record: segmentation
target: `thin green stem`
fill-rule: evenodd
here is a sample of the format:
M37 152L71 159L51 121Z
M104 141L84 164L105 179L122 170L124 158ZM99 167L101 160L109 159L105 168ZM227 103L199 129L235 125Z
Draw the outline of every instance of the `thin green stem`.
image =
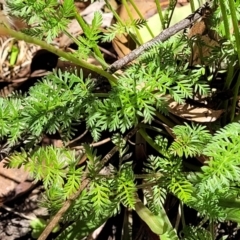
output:
M222 126L225 126L227 121L228 112L226 111L223 116L222 121L221 119ZM223 109L227 110L228 109L229 101L227 100L226 99L223 103Z
M240 36L239 32L238 21L236 13L237 12L235 6L235 2L234 0L230 0L228 1L231 13L231 15L233 26L235 38L237 50L238 56L238 63L240 67Z
M105 98L109 97L109 93L94 93L94 96L100 98Z
M181 218L183 229L186 227L186 223L184 213L183 203L180 201L181 214Z
M154 181L152 182L151 182L140 184L136 186L138 190L139 189L143 189L151 187L156 185L157 183L158 182Z
M202 227L208 220L209 219L205 216L198 225L200 227Z
M19 40L22 40L29 43L35 44L67 60L68 60L73 63L82 67L90 70L99 74L104 77L106 77L109 81L111 85L115 85L117 84L117 80L114 76L94 65L82 60L75 57L71 54L58 49L51 45L43 41L27 35L23 33L19 32L16 31L9 28L3 27L5 26L0 26L0 32L15 38Z
M167 26L165 27L169 28L173 15L175 8L176 8L177 0L175 0L174 3L171 3L171 0L170 3L169 8L166 12L166 13L165 17L167 21ZM171 11L170 16L169 15L169 11Z
M176 125L172 122L166 117L158 112L155 112L155 114L162 122L166 124L170 127L174 127Z
M227 75L226 80L224 85L224 89L227 90L230 88L233 78L234 72L234 64L230 62L229 66L228 64ZM226 112L223 117L222 120L222 124L224 127L227 121L227 111ZM226 99L223 103L223 109L228 110L226 109L228 109L229 101L227 100Z
M160 148L159 147L146 132L144 129L140 128L139 131L139 132L144 139L148 144L162 155L164 156L164 154Z
M133 7L134 9L142 20L143 19L145 18L143 16L137 7L134 1L133 0L129 0L129 1ZM148 24L149 23L146 23L146 27L153 39L154 35Z
M234 66L233 62L230 62L227 69L227 75L226 80L224 86L225 91L227 89L229 89L233 79L234 71Z
M108 0L105 0L106 5L107 7L111 12L111 14L112 12L114 16L119 23L122 23L120 24L124 26L124 22L122 20L119 16L117 12L113 9L112 5L110 4Z
M143 123L141 123L137 125L141 128L148 129L149 129L158 133L161 133L163 135L168 135L166 131L164 131L161 129L160 128L145 124Z
M75 17L77 21L83 30L84 33L86 33L90 31L91 31L91 29L85 22L81 15L79 15L79 14L76 9L75 13ZM94 47L93 45L93 50L97 57L98 57L103 61L105 61L103 56L97 44L96 43Z
M134 28L136 35L137 39L136 40L134 36L133 40L137 43L140 42L140 44L143 44L143 40L140 34L138 29L134 26L132 27ZM130 10L127 2L125 1L127 0L123 0L122 2L124 6L125 7L129 17L131 20L132 21L134 20L132 14Z
M75 12L75 18L82 29L84 33L85 32L86 32L88 27L81 15L80 16L77 10Z
M234 118L233 122L239 122L240 120L240 114L239 114Z
M214 224L214 221L212 220L210 220L210 229L212 240L216 239L215 238Z
M195 7L194 0L190 0L191 11L194 12L195 12Z
M155 0L155 1L157 8L158 13L162 27L163 31L165 28L163 13L160 3L160 1L159 0Z
M67 30L63 30L63 33L71 39L76 45L80 45L80 44L79 40L70 34Z
M163 174L159 173L152 173L150 174L135 174L134 177L138 179L155 178L159 178L165 176Z
M117 21L124 27L126 25L119 16L117 12L112 8L111 4L109 4L108 0L105 0L106 4L106 5L110 10L113 14ZM135 34L129 33L130 36L136 44L136 45L140 45L140 43L136 38L134 35Z
M234 94L232 102L232 106L230 116L230 120L231 122L236 120L234 118L235 114L236 106L238 99L239 90L240 86L240 72L238 75L237 82L234 88Z
M218 2L220 3L220 7L222 15L222 17L224 25L225 32L224 34L228 40L229 38L230 40L230 31L229 24L227 16L227 10L225 5L225 1L221 0Z
M219 200L219 205L226 208L235 208L239 209L240 207L240 200L238 198L234 199L228 199L230 200L226 199L223 198Z

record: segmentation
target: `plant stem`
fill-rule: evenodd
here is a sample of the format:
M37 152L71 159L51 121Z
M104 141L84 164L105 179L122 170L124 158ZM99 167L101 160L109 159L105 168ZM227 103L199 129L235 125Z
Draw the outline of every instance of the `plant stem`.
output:
M160 173L156 172L158 173L143 174L135 174L134 177L138 179L154 178L159 178L165 176L161 173Z
M186 223L184 213L183 204L180 200L181 215L181 219L183 228L187 227L186 226Z
M230 62L227 69L227 75L226 80L224 86L225 91L227 89L229 89L233 79L234 71L234 63L232 62Z
M227 75L226 80L224 85L224 89L227 90L230 88L233 78L234 74L234 66L233 62L230 62L227 69ZM223 103L223 109L227 110L229 105L229 101L227 100L226 99ZM228 113L226 112L223 117L222 122L222 124L224 127L227 121L227 115Z
M143 19L145 18L143 16L137 7L134 1L133 0L129 0L129 1L133 7L134 9L142 20ZM146 23L146 27L148 31L152 37L153 39L154 35L148 24L149 23Z
M167 27L168 29L172 20L173 14L176 7L177 1L170 1L170 4L168 10L166 11L166 15L164 16L165 20L165 22L167 21L166 29ZM170 15L169 13L170 10Z
M139 189L143 189L151 187L156 185L157 183L158 182L154 181L152 182L151 182L140 184L136 186L138 190Z
M171 122L168 118L156 111L155 113L158 118L164 123L166 124L170 127L174 127L175 125L175 124Z
M238 96L240 85L240 74L239 72L237 82L234 88L234 94L232 102L232 106L230 116L230 120L231 122L233 121L237 121L234 118L235 114L236 106L238 100Z
M215 238L214 225L214 221L212 220L210 220L210 229L212 240L216 239Z
M75 57L71 54L65 52L59 49L58 49L51 45L43 41L20 32L18 32L9 28L3 27L5 26L0 25L0 32L15 38L19 40L22 40L29 43L35 44L63 58L72 62L73 63L82 67L90 70L99 74L104 77L106 77L109 81L111 85L116 85L117 83L117 79L113 76L107 72L94 65L82 60Z
M190 0L191 11L194 12L195 11L195 7L194 2L193 0Z
M134 36L133 40L138 44L138 42L141 44L143 44L143 41L141 36L137 28L134 26L135 33L137 37L137 40ZM122 2L127 12L129 17L131 20L132 21L134 20L132 14L130 10L127 2L125 1L127 0L123 0Z
M149 145L159 152L163 157L164 155L164 154L160 148L159 147L146 132L146 131L141 128L140 127L139 132L141 135Z
M164 19L162 10L161 6L159 2L159 0L155 0L155 1L157 8L158 13L162 27L162 29L165 29Z
M224 36L225 35L227 39L230 39L230 33L229 24L227 16L227 10L225 5L225 1L221 0L218 2L220 3L220 7L222 15L223 22L224 24L225 32Z
M219 200L219 204L221 207L230 208L235 208L239 209L240 207L240 200L238 198L234 199L230 199L230 200L222 198L222 199Z
M160 128L149 125L143 123L139 123L138 125L140 128L149 129L158 133L163 134L161 135L166 135L167 136L168 135L166 131L164 131L161 129Z
M117 12L113 9L112 5L110 4L108 0L105 0L105 2L107 7L111 12L112 14L113 12L113 15L119 23L121 23L122 26L124 26L124 22L122 20L119 16Z
M235 3L234 0L230 0L228 1L231 13L231 15L233 26L235 38L237 50L238 56L238 63L240 67L240 36L239 32L238 21L236 13Z
M76 9L75 13L75 17L82 29L83 29L84 33L86 33L90 31L91 31L91 29L85 22L81 15L79 15L79 14ZM94 52L98 58L99 57L103 62L104 60L103 56L100 50L97 45L96 43L93 47Z

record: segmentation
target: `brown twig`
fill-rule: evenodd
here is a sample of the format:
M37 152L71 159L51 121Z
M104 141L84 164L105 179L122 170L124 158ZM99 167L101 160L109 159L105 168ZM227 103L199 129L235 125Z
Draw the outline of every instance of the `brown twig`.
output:
M74 139L66 143L66 146L68 146L79 140L85 136L88 132L88 130L85 130L81 135Z
M38 239L39 240L45 240L52 231L54 228L58 223L64 214L69 208L74 200L80 195L83 190L88 185L89 181L86 177L85 179L83 179L81 186L79 189L72 197L65 201L65 202L61 208L53 218L52 218L47 226L41 234Z
M90 147L95 147L100 146L112 140L110 139L112 138L107 138L103 140L95 143L90 144ZM84 149L84 146L77 146L73 147L73 149L79 150Z
M47 226L41 234L38 240L45 240L52 231L57 224L58 224L62 217L69 208L73 202L81 193L87 186L88 185L90 180L86 178L87 173L85 173L84 176L85 176L82 181L82 183L78 191L71 197L67 200L65 202L61 208L51 220ZM104 166L111 157L118 151L118 147L116 146L110 150L110 151L101 161L102 166ZM136 127L130 131L124 138L126 141L132 137L139 129L139 127Z
M101 161L102 166L103 165L106 164L113 155L119 150L118 147L119 146L116 146L112 148L109 152L110 153L107 153ZM132 137L139 129L138 125L137 127L136 127L129 132L124 138L125 142L126 141Z
M197 20L201 18L202 16L202 10L212 2L212 0L207 1L203 6L198 9L192 14L187 17L176 24L164 30L157 36L134 50L127 55L115 62L111 65L109 66L108 71L109 73L113 73L120 69L138 57L144 52L148 49L155 45L155 44L159 42L163 42L180 31L186 28Z

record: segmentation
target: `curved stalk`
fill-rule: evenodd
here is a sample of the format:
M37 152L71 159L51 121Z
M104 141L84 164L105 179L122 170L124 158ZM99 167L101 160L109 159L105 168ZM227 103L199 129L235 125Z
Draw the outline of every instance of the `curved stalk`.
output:
M222 15L224 26L225 34L224 34L228 40L229 38L230 40L230 33L229 24L227 16L227 10L225 4L226 3L222 0L220 0L219 3L220 3L220 7Z
M234 32L236 43L237 50L238 56L238 63L240 67L240 36L238 24L238 20L237 18L235 4L234 0L229 0L229 4L231 15L233 26Z
M86 31L87 33L87 28L89 29L90 27L86 24L81 15L80 16L76 10L75 15L75 17L79 24L85 33ZM97 57L99 57L103 62L104 60L103 56L102 54L98 46L97 47L97 43L94 47L93 45L94 54L95 53Z
M2 26L0 26L0 33L4 34L5 35L9 35L19 40L22 40L29 43L35 44L63 58L72 62L73 63L82 67L90 70L99 74L104 77L106 77L109 81L111 85L116 85L117 83L117 79L113 76L107 72L94 65L82 60L75 57L71 54L65 52L59 49L58 49L51 45L43 41L27 35L21 32L18 32L12 29Z
M163 31L165 28L163 13L161 6L159 2L159 0L155 0L155 1L157 8L158 13L162 27Z
M140 134L149 145L157 151L163 156L164 156L164 154L160 148L159 147L146 132L146 131L141 128L141 130L140 128L138 132L140 133Z

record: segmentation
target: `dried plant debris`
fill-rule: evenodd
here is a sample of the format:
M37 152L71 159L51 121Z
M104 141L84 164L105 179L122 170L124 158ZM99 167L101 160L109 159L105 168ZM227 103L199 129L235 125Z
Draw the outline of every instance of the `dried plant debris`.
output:
M33 54L37 51L37 50L41 48L32 44L27 44L26 42L22 41L17 41L12 38L8 38L4 37L0 39L0 81L3 82L10 82L13 80L18 79L24 77L29 74L29 66L30 66Z

